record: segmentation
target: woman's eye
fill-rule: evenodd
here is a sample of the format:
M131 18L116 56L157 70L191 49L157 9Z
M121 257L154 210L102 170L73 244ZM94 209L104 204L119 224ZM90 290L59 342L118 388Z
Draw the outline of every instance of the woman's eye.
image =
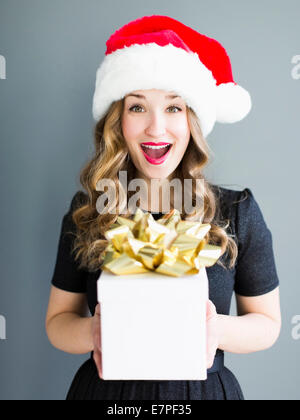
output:
M182 109L176 106L171 106L167 109L173 108L174 110L174 108L178 110L178 112L182 111L180 110ZM176 112L177 114L177 111Z
M136 105L132 106L129 110L134 112L136 111L132 111L136 108L142 108L138 105Z
M129 110L135 112L137 111L133 111L137 108L140 108L141 110L142 107L138 105L136 105L132 106ZM171 106L167 109L174 109L178 110L179 111L178 112L182 111L181 108L180 108L176 106ZM176 114L177 112L177 111L175 112Z

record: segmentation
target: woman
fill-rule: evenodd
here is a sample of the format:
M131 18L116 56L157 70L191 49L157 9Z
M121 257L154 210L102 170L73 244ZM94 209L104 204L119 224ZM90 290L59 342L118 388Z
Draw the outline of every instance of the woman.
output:
M86 192L78 191L73 198L70 208L63 221L46 322L47 333L50 341L57 348L73 354L91 353L91 358L84 363L76 374L66 399L125 400L167 400L245 399L235 376L224 366L224 352L245 353L260 351L271 347L277 340L281 326L279 295L279 282L275 265L271 234L251 190L235 191L211 184L204 177L203 170L209 161L210 150L206 140L216 121L230 123L239 121L247 115L251 107L250 94L233 81L229 57L221 44L166 16L149 16L131 22L113 34L107 43L106 56L98 71L93 107L94 116L97 123L95 130L95 154L82 171L80 179ZM116 220L118 213L109 210L118 208L121 216L132 217L127 203L133 195L133 190L126 193L119 179L120 170L126 172L128 180L142 179L149 188L140 196L139 207L144 211L150 211L156 220L165 213L162 194L164 184L172 179L202 181L200 190L193 185L191 192L193 204L199 195L204 205L190 213L181 207L181 219L211 223L208 241L222 247L222 257L214 266L207 268L210 290L210 299L207 306L207 357L208 379L204 381L112 381L102 379L100 328L101 308L97 304L96 283L100 275L101 254L107 244L103 234ZM119 187L117 196L102 214L97 204L99 198L98 183L105 178L111 180ZM229 316L230 306L233 291L237 298L238 317ZM158 194L151 194L151 180L158 180ZM170 200L172 209L179 195L174 193ZM87 305L92 315L87 316Z

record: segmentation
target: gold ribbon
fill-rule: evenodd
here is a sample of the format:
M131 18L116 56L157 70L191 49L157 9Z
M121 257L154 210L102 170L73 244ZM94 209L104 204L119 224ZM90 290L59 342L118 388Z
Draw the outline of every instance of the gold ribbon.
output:
M141 209L137 209L132 220L118 216L117 220L104 235L109 242L103 253L103 260L101 268L117 275L137 274L152 271L162 274L177 277L189 274L197 274L202 267L209 267L215 264L221 254L221 247L207 244L207 234L211 228L211 224L202 224L198 222L185 221L181 220L180 212L176 208L156 221L150 213L144 213Z

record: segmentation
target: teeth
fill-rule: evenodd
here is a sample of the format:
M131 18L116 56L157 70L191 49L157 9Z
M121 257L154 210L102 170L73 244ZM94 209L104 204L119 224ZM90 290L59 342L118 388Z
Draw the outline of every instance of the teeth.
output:
M162 146L155 146L145 145L143 144L142 146L147 148L154 149L160 149L168 147L170 144Z

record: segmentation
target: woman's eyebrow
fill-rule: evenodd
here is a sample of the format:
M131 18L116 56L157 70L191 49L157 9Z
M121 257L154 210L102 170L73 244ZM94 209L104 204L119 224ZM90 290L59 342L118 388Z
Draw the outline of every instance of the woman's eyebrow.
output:
M142 95L138 94L129 94L125 97L129 97L131 96L142 99L146 99L146 97ZM179 96L177 95L168 95L164 98L168 99L172 99L179 98Z

